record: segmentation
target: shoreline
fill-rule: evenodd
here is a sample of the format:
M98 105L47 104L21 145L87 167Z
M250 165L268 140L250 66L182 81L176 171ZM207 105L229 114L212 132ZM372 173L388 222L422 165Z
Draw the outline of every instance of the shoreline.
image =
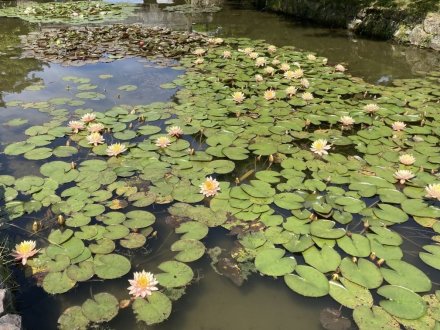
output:
M328 26L348 29L357 35L389 40L404 44L411 44L420 47L440 51L440 11L433 5L431 9L416 7L410 4L406 7L373 6L363 1L358 2L334 0L319 0L315 1L301 0L253 0L258 9L271 11L308 20Z

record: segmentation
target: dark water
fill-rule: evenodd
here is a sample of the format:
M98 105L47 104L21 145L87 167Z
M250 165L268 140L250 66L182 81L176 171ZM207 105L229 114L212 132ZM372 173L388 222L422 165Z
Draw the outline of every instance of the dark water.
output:
M423 77L425 72L439 70L440 59L438 53L351 36L347 31L321 28L273 14L253 11L249 5L242 5L235 1L228 1L223 11L217 14L189 16L161 11L162 6L153 1L145 1L133 21L140 21L150 25L160 25L180 29L191 29L221 36L246 37L266 40L278 46L289 45L327 57L332 64L343 63L348 67L350 73L371 82L382 80L385 84L396 78ZM83 108L90 107L97 111L106 110L117 104L147 104L158 101L172 101L174 90L163 90L158 85L174 80L182 72L158 66L138 59L122 60L107 64L88 65L83 67L64 67L31 59L18 59L20 52L18 35L39 29L39 25L26 23L16 19L0 18L0 142L3 146L11 142L22 140L24 136L22 132L28 127L47 121L48 117L36 110L25 110L17 114L17 107L5 107L5 102L16 100L29 101L48 100L55 97L73 97L77 91L61 78L70 75L91 78L91 84L98 84L97 92L107 95L104 101L87 101ZM189 287L187 294L174 305L170 319L161 325L148 328L170 330L255 330L320 329L319 314L324 307L340 308L331 298L313 299L302 298L289 290L281 280L254 275L241 287L237 287L229 280L216 274L209 265L209 257L204 258L193 266L199 280ZM56 319L64 309L75 304L80 304L94 293L106 290L118 297L127 297L128 275L124 279L108 282L96 282L80 285L66 294L53 297L48 295L40 288L24 279L21 269L16 269L15 273L21 286L17 293L18 310L22 314L25 329L56 329ZM163 233L154 241L149 241L148 250L160 249L154 256L149 254L147 248L133 258L134 269L153 269L168 257L169 245L175 240ZM0 161L1 172L19 176L38 173L39 163L29 166L29 162L17 157L12 161L3 157ZM129 307L105 327L111 329L132 329L145 327L136 323ZM206 243L208 248L220 246L226 249L231 246L231 239L219 230L211 233ZM171 231L164 223L165 212L156 210L159 233ZM15 128L4 124L17 117L29 120L26 124ZM27 234L16 228L8 233L17 241L27 238ZM121 92L116 88L127 83L139 86L134 92ZM25 88L38 81L46 86L40 91L29 91ZM31 216L15 221L16 226L28 227L32 220ZM112 74L113 78L104 81L96 77L101 74ZM407 240L405 247L410 253L415 244ZM420 240L420 234L415 233L413 240ZM352 311L344 310L344 316L350 316Z

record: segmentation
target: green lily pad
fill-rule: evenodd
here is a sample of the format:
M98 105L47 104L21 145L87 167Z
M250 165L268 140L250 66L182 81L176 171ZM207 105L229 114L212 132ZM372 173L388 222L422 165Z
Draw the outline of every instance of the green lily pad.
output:
M194 221L191 221L183 223L176 228L175 232L178 234L183 234L180 239L189 239L200 240L204 238L208 233L208 228L205 224L198 222Z
M205 246L200 241L192 239L182 239L172 244L171 251L179 253L175 255L175 259L182 262L191 262L200 259L204 255L205 251Z
M401 260L387 260L386 264L390 269L383 267L382 266L380 270L385 280L392 285L401 286L411 290L415 292L423 292L430 291L432 286L431 279L416 267L408 263Z
M419 255L420 259L425 263L430 266L436 269L440 270L440 246L436 245L426 245L422 247L424 248L423 249L428 252L420 252Z
M167 261L160 264L160 265L157 267L165 273L157 273L156 277L161 286L168 288L182 287L190 283L194 276L194 274L191 268L185 264L177 261Z
M137 233L130 233L122 239L120 241L121 246L130 249L134 249L139 248L145 245L146 241L146 237L144 235Z
M61 330L67 330L73 328L79 330L86 330L90 322L84 315L80 306L74 306L67 308L59 318L58 323Z
M340 265L340 270L343 276L347 279L354 283L358 284L365 287L369 289L377 288L382 284L383 280L381 273L374 263L362 258L358 259L357 263L353 262L350 258L344 258Z
M341 283L333 281L330 281L330 288L329 293L332 298L342 305L351 309L354 309L360 306L372 307L373 303L373 298L369 290L366 288L350 281L344 278L340 278Z
M92 253L97 254L108 254L114 251L115 247L115 243L110 239L106 238L102 238L102 239L97 240L95 244L90 244L88 247Z
M368 306L359 306L355 308L353 313L353 317L356 323L360 330L379 329L386 329L390 330L394 329L399 330L401 328L398 322L389 314L382 308L378 306L373 306L371 310Z
M148 300L142 299L136 299L133 304L133 310L136 315L137 320L142 321L149 325L160 323L167 319L171 313L172 308L172 304L169 298L162 293L157 291L152 293L148 298Z
M288 287L295 292L307 297L319 297L327 295L329 292L329 284L327 278L321 272L310 266L299 265L295 267L295 272L299 275L293 274L289 274L284 276L284 280Z
M131 211L126 214L127 220L126 220L122 223L127 227L131 229L135 229L144 228L152 225L155 221L155 217L151 212L145 211L137 210L135 211Z
M96 255L94 259L94 271L99 278L106 279L111 279L118 278L123 276L129 272L131 268L131 264L129 260L125 257L117 254L106 254L104 255Z
M413 319L417 319L421 317L426 313L427 309L426 303L423 300L419 295L408 289L403 287L392 285L386 285L378 289L377 293L382 296L389 299L387 300L381 300L379 305L383 308L389 313L394 316L412 320Z
M85 316L91 321L97 323L107 322L113 319L118 313L119 307L119 303L117 299L112 295L104 292L93 295L93 299L87 299L82 305L82 311Z
M93 277L94 273L93 264L94 266L93 262L89 261L82 261L77 265L73 265L69 266L66 272L68 277L73 280L78 282L82 281L86 281L91 278Z
M57 294L64 293L68 291L74 287L76 283L76 281L70 279L67 275L65 271L63 272L54 272L48 273L45 277L43 281L43 289L47 292L51 294Z
M313 246L303 252L303 256L306 263L314 267L318 270L323 273L334 271L339 267L341 260L340 255L331 247L325 244L322 249L323 250L319 250L314 246Z
M314 236L316 236L320 238L329 239L336 239L340 238L346 234L345 230L342 228L336 228L338 229L332 228L336 225L334 221L326 220L316 220L318 221L313 221L310 226L310 233Z
M255 266L260 273L271 276L283 276L288 274L292 272L295 268L297 263L294 257L283 257L285 253L285 249L273 248L267 248L259 251L255 259Z
M337 240L338 245L343 251L352 256L359 257L366 257L370 255L371 251L369 239L364 236L359 234L351 234L351 236L345 236Z

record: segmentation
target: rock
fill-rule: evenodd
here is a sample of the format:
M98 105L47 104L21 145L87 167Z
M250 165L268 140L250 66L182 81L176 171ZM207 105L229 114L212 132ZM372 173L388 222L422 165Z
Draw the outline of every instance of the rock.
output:
M440 13L432 13L428 14L423 23L423 27L424 31L435 36L440 36Z
M440 34L437 35L431 38L431 39L429 47L435 50L439 50L440 52Z
M0 330L18 330L22 329L21 324L21 318L19 315L15 314L6 314L0 318Z
M409 39L410 43L415 45L422 46L427 46L431 39L429 34L425 32L422 25L418 25L414 28L413 28L409 35Z
M7 313L8 309L8 307L12 306L12 300L11 302L12 296L9 290L7 289L0 289L0 315Z

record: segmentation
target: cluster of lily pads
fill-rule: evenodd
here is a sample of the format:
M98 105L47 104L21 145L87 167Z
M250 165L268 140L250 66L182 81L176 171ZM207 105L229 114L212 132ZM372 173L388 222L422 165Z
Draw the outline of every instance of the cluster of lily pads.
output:
M44 274L42 287L51 294L62 293L95 276L108 281L130 273L131 265L123 250L143 247L154 232L155 215L149 211L154 204L169 204L168 212L177 221L176 233L183 234L171 247L175 258L147 271L157 274L142 284L151 289L146 296L133 298L132 307L138 319L150 324L164 321L171 314L171 300L189 285L195 274L187 264L199 259L205 254L204 238L210 227L224 227L235 237L237 244L228 254L237 272L245 276L252 272L283 279L289 289L298 294L309 297L330 296L343 306L352 309L355 322L362 329L407 327L421 329L439 327L440 291L432 292L433 282L424 269L436 274L440 269L439 221L440 183L438 168L440 74L423 80L397 80L392 87L374 86L346 74L343 65L329 66L324 58L288 47L278 48L263 42L241 38L200 40L199 48L192 48L179 60L187 72L165 88L179 87L174 102L132 106L120 105L101 113L79 108L71 114L70 124L65 121L68 111L56 107L66 104L81 106L81 99L44 102L10 102L9 106L38 109L54 117L49 123L26 129L27 140L10 144L4 151L7 156L46 161L40 168L40 176L0 177L6 193L6 210L10 219L47 209L56 217L62 217L61 228L52 231L48 237L49 245L27 262L34 272ZM63 329L74 323L80 328L90 323L109 321L127 304L107 293L99 293L79 306L68 308L58 321ZM406 260L402 248L405 232L404 223L430 231L433 240L417 252L420 259L416 266ZM116 155L108 153L109 142L124 144L124 151ZM100 124L100 137L92 140L90 126ZM79 86L89 83L80 77L68 78ZM44 53L48 48L33 45L35 52Z
M48 3L31 3L25 6L15 6L0 8L0 17L16 17L29 22L38 23L59 23L82 24L86 22L99 22L121 20L133 15L136 8L133 4L113 4L99 1L80 1L70 2Z

